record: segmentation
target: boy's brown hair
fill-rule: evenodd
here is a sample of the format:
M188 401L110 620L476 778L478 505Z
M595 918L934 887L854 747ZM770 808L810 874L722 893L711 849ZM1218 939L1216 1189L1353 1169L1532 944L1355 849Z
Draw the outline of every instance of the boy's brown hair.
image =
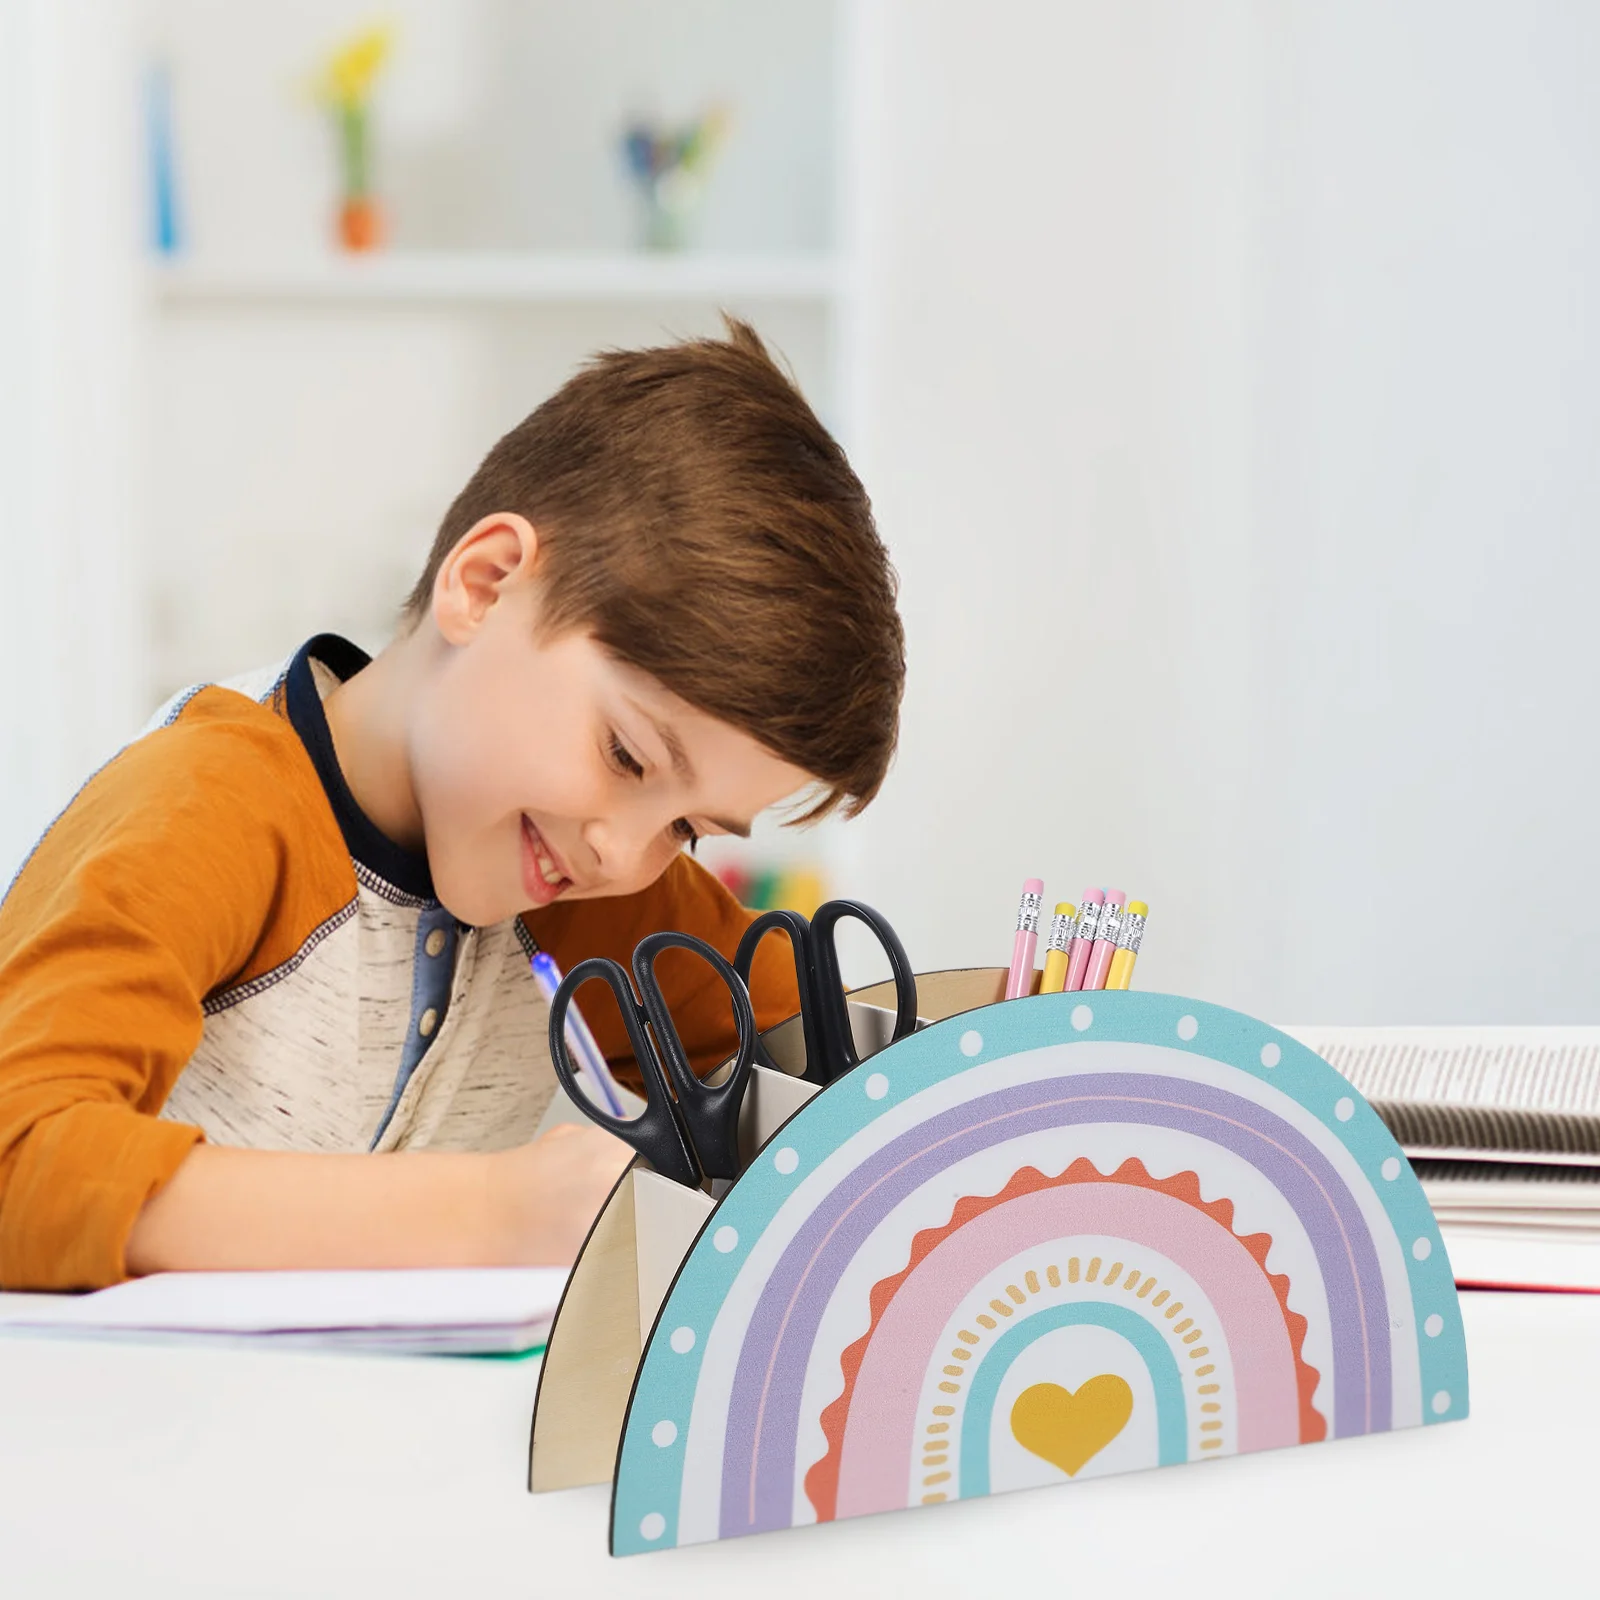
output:
M427 612L439 566L461 536L487 515L513 511L527 518L540 535L545 626L587 629L616 657L647 672L691 705L750 734L768 750L819 779L823 791L803 819L864 808L880 787L895 747L905 667L895 578L863 488L840 449L748 324L725 316L727 338L600 354L494 446L446 514L405 610L413 620Z

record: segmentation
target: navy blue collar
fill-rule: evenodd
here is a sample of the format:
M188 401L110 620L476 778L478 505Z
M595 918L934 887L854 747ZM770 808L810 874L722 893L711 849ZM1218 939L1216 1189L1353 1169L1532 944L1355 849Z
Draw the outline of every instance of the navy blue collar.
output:
M381 832L354 800L340 768L311 664L314 660L344 682L368 665L371 658L358 647L338 635L324 634L314 637L294 655L287 670L284 687L286 712L312 759L350 855L357 864L404 893L430 902L436 900L426 854L408 851Z

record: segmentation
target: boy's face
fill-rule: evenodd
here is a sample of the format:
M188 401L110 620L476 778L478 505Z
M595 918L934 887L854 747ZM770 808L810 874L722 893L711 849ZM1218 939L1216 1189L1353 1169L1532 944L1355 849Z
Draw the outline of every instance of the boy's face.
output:
M626 894L648 887L692 837L746 831L757 814L808 785L810 776L757 744L750 736L689 706L648 674L615 660L586 632L547 637L538 628L537 584L530 580L500 584L492 603L455 640L447 635L412 707L407 742L410 776L436 891L442 903L464 922L481 927L556 901Z

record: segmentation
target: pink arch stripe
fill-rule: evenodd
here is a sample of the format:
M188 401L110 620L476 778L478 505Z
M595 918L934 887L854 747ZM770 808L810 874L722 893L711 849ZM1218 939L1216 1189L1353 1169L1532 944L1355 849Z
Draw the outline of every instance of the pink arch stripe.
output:
M1238 1238L1205 1213L1159 1191L1123 1184L1082 1183L1036 1191L984 1212L936 1246L905 1280L884 1312L862 1362L844 1432L835 1515L841 1518L904 1506L915 1446L921 1384L941 1335L962 1300L982 1277L1021 1252L1086 1234L1106 1234L1163 1254L1195 1278L1223 1324L1206 1336L1225 1338L1235 1374L1239 1451L1267 1449L1299 1442L1299 1402L1294 1355L1282 1308L1260 1265ZM1120 1302L1129 1298L1113 1288L1102 1297Z

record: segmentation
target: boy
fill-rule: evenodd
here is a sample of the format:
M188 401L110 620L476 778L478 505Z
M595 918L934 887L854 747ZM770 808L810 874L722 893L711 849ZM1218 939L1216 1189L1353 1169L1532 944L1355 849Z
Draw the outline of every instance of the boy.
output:
M555 1087L529 952L543 945L564 967L595 953L625 958L645 932L678 927L730 952L749 917L682 849L707 833L743 833L766 807L805 790L812 815L866 805L881 784L895 741L904 666L893 579L862 488L839 450L748 326L730 320L727 338L599 357L495 446L446 515L397 637L375 660L327 635L253 681L188 690L89 783L44 836L0 905L0 1287L79 1289L159 1269L568 1262L630 1151L589 1125L534 1134ZM727 999L705 965L687 956L660 969L686 1048L702 1070L732 1049ZM797 1009L788 953L775 941L751 977L762 1027ZM589 1018L609 1056L628 1054L613 1008Z

